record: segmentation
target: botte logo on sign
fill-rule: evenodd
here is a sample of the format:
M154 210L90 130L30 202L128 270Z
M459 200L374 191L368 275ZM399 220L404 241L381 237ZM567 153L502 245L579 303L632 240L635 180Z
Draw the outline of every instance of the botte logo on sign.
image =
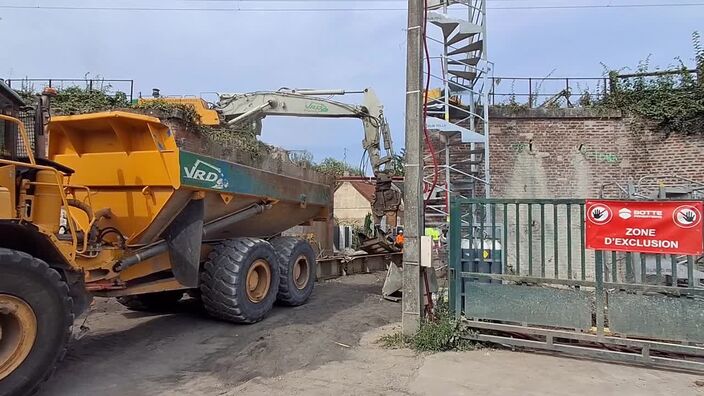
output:
M621 208L623 209L619 210L619 217L621 217L623 219L628 219L632 217L632 212L630 209L626 208Z
M656 202L640 201L621 201L589 200L586 204L586 244L588 249L669 254L683 254L700 255L704 250L704 244L702 234L702 202L676 201L660 201Z

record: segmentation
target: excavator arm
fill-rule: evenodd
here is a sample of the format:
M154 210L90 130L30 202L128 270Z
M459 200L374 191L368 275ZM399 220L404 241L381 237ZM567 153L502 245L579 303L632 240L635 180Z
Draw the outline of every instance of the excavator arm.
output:
M400 192L392 188L393 164L394 155L391 134L383 111L383 107L371 88L360 91L328 90L294 90L283 89L272 92L256 92L241 94L222 94L215 108L229 125L248 124L254 125L257 133L261 133L261 120L267 116L312 117L319 118L356 118L362 120L364 131L363 148L367 151L373 172L376 178L375 195L372 205L372 211L375 218L375 224L380 224L382 218L386 216L388 226L395 227L397 223L397 214L401 201ZM322 96L342 95L360 92L364 97L362 105L352 105L332 100Z

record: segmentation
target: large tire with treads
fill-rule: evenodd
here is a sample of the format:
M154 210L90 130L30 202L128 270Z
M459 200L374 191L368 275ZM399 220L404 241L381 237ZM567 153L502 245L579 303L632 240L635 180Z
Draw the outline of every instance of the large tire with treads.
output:
M206 310L211 316L228 321L240 323L254 323L260 321L271 309L276 299L279 285L279 269L278 260L272 246L269 242L255 238L236 238L221 242L213 247L202 269L200 286L202 303Z
M118 302L130 310L144 312L168 312L173 310L178 302L183 296L185 290L169 290L171 291L158 292L119 297Z
M0 340L0 395L24 396L34 393L41 384L49 378L65 355L71 333L71 327L73 323L72 301L68 287L58 272L41 260L22 252L0 248L0 325L2 333Z
M277 237L270 241L276 252L279 260L281 275L277 300L280 304L294 306L298 306L304 304L309 298L313 291L316 277L317 267L316 255L311 245L306 241L301 239L290 237Z

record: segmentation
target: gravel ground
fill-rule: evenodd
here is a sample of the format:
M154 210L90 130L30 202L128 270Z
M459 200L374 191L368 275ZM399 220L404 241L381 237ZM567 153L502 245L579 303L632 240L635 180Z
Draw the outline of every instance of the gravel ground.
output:
M349 359L351 348L339 345L356 346L364 332L400 320L401 305L381 299L380 292L384 274L380 273L347 277L318 284L310 301L302 307L276 307L265 320L253 325L239 325L222 322L209 318L193 300L184 300L171 315L154 315L128 311L113 300L97 300L85 324L92 329L81 339L72 343L67 356L53 377L41 389L40 396L90 395L117 396L165 394L221 394L254 378L281 376L295 370L311 370L331 362Z
M383 335L399 329L401 305L381 299L380 294L384 273L352 276L318 284L311 300L307 305L296 308L277 307L264 321L254 325L235 325L209 319L192 300L183 301L172 314L150 315L128 311L112 300L98 300L87 320L90 330L85 337L73 343L67 357L54 376L41 390L41 396L96 395L108 396L155 395L519 395L704 395L704 378L693 375L538 354L486 349L459 353L454 352L420 355L407 349L389 350L381 348L377 341Z

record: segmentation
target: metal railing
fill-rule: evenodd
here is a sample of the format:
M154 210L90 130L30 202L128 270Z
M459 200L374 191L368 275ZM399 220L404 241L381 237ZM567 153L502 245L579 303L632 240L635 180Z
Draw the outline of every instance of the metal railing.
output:
M597 101L603 99L609 90L610 82L609 77L595 78L585 78L581 77L575 78L566 77L562 78L552 77L537 78L531 77L490 77L490 90L489 97L491 106L506 105L522 105L532 108L549 106L556 107L575 107L585 100Z
M704 371L704 290L704 274L700 256L632 253L588 250L585 246L585 199L453 199L450 212L449 253L450 305L457 316L465 320L470 329L466 337L474 340L563 352L641 364L651 364Z
M46 87L55 88L59 90L71 87L81 86L88 91L100 91L112 95L122 91L132 102L134 94L134 80L128 79L53 79L23 78L21 79L6 79L5 82L8 86L16 90L26 90L32 92L40 91Z
M617 181L610 181L599 186L599 198L609 197L615 199L643 199L647 200L658 199L666 199L674 197L681 199L701 200L704 196L704 182L685 177L680 176L676 174L654 174L643 176L636 180L628 180L623 182Z
M451 205L456 212L450 214L451 222L458 218L461 238L475 243L481 240L490 246L483 249L489 251L492 258L500 250L502 274L509 275L571 280L594 281L594 253L587 250L584 243L585 237L584 211L585 199L472 199L456 198ZM704 273L696 276L695 262L699 261L699 257L684 258L677 256L629 253L605 252L604 267L609 270L605 274L607 282L646 282L653 285L675 286L684 284L688 287L704 287ZM674 265L666 268L659 264L664 262ZM481 257L474 258L481 261Z
M600 77L489 77L490 85L489 102L490 106L513 105L525 106L529 108L544 107L575 107L586 106L604 99L625 80L639 79L644 81L665 76L682 76L689 73L694 81L701 80L697 69L678 69L649 72L622 74Z
M655 77L690 74L696 81L699 77L699 71L696 69L677 69L675 70L668 70L648 72L644 72L625 74L619 74L615 76L616 79L621 80L635 78L646 79Z

